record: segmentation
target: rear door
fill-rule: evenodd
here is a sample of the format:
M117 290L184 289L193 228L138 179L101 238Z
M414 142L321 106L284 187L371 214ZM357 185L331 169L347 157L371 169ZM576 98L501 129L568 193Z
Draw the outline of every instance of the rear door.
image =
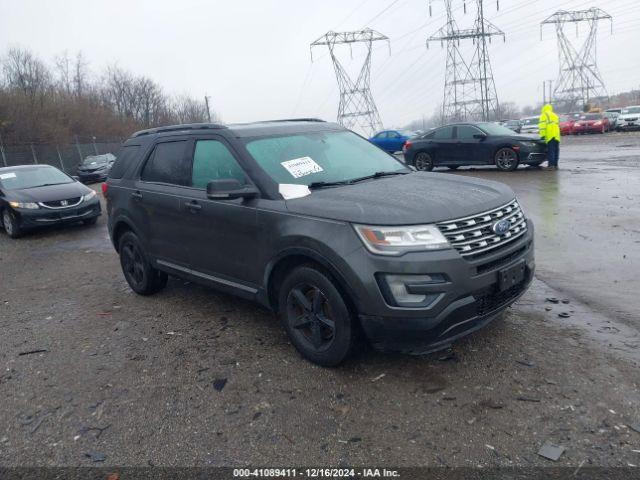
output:
M189 240L185 234L185 216L180 208L181 198L189 181L190 171L189 147L192 142L186 137L173 137L157 142L141 168L133 187L129 194L129 210L134 217L134 221L144 233L147 251L153 258L187 266L189 261L186 245Z
M434 162L437 164L455 164L456 160L456 148L454 136L454 126L445 126L437 129L433 132L432 140L435 146L435 155Z
M258 280L252 274L256 269L261 239L257 224L257 210L252 206L257 200L234 199L230 200L212 200L207 198L206 187L209 180L224 179L236 179L242 184L252 183L237 161L236 153L224 138L216 135L208 135L195 139L191 156L192 166L188 192L182 199L181 212L188 220L185 227L185 234L188 238L188 247L193 273L221 285L231 286L254 294Z
M483 163L481 151L483 150L480 139L474 137L474 135L479 135L483 133L476 127L469 125L458 125L456 128L456 163L460 165L470 165L479 163Z

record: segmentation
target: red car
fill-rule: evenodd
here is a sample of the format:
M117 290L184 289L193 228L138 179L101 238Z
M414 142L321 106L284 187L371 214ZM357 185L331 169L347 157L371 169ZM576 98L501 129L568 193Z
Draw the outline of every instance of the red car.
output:
M604 133L610 131L610 122L607 117L600 113L588 113L580 116L580 117L573 125L573 134L590 133Z
M560 121L559 125L560 127L560 131L561 135L571 135L573 132L573 127L575 120L569 115L560 115L559 119Z

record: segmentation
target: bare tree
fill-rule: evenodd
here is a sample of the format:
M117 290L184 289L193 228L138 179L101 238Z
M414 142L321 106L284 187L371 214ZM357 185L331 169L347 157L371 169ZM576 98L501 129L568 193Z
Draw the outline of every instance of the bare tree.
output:
M208 115L206 105L204 101L200 101L184 94L174 98L172 106L172 111L175 123L180 124L197 123L208 122ZM215 112L211 112L211 122L219 122L219 117Z
M21 92L26 96L32 98L44 94L51 85L51 76L49 71L45 64L28 50L17 48L11 48L2 61L2 68L7 88L17 90Z

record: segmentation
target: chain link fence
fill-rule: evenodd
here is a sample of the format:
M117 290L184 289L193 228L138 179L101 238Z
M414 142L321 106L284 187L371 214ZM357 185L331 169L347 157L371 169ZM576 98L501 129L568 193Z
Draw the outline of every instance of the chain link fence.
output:
M48 144L26 143L15 145L5 145L0 142L0 167L34 164L46 164L54 166L62 170L69 175L76 175L78 164L87 156L111 153L117 156L121 146L121 141L104 141L98 142L93 140L83 142L79 139L73 144Z

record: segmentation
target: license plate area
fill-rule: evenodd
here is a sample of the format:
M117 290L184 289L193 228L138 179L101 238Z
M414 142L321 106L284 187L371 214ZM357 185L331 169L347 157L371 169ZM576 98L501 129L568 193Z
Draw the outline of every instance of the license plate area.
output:
M504 291L520 283L524 280L525 276L526 265L524 260L522 260L517 263L507 268L503 269L498 272L498 285L499 291Z

